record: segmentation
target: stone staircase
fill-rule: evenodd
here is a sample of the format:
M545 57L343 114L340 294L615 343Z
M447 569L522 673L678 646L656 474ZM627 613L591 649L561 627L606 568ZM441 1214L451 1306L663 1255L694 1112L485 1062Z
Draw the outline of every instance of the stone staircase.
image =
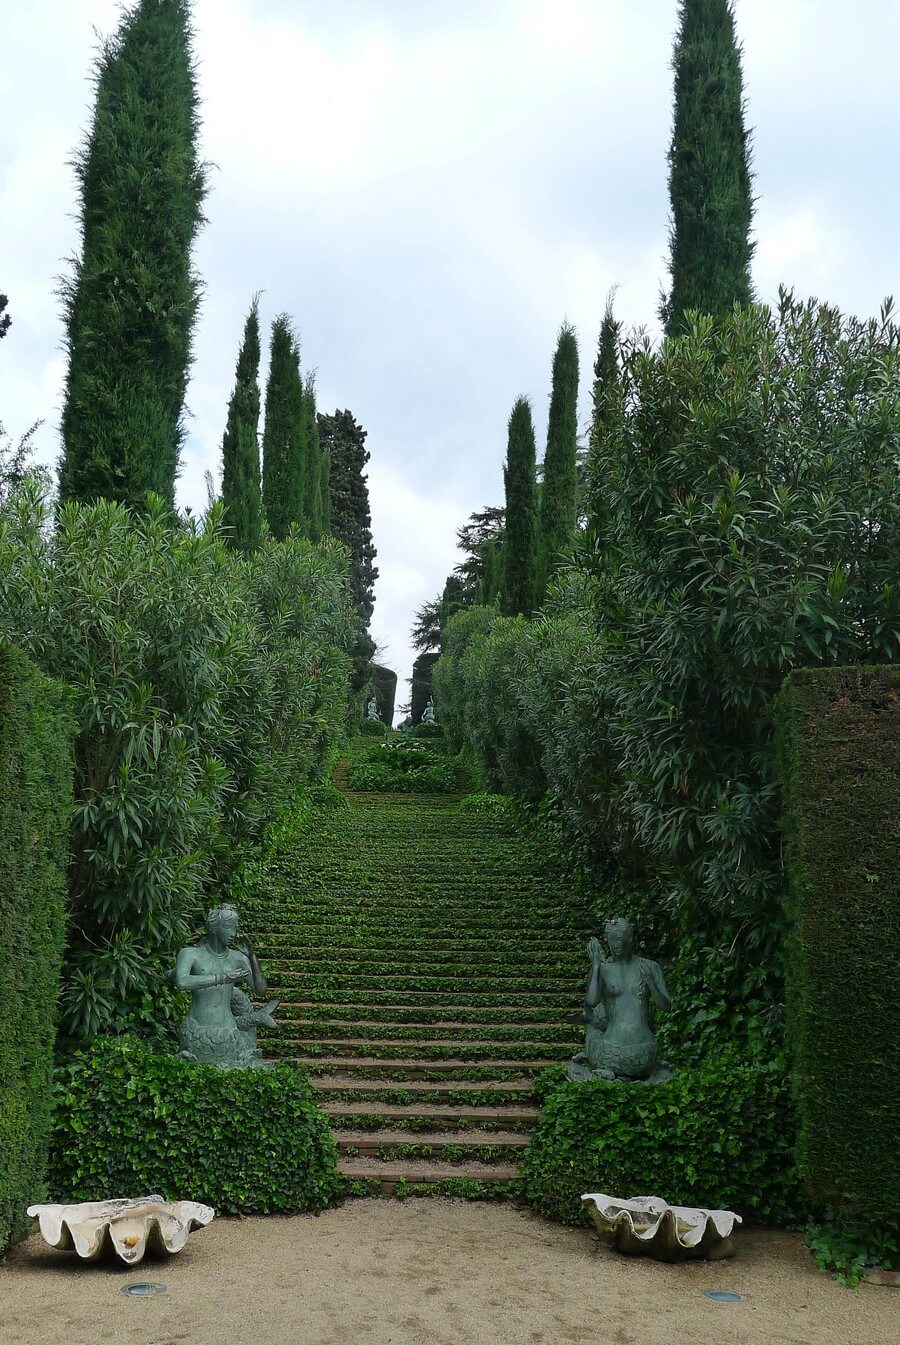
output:
M438 796L347 794L345 806L322 805L271 861L268 893L252 912L258 950L273 995L281 998L279 1034L265 1039L265 1050L303 1063L332 1126L348 1191L441 1190L471 1194L504 1193L539 1112L533 1080L548 1065L563 1062L577 1049L582 1030L574 1020L583 988L581 951L587 919L555 888L531 842L496 815L465 807L456 799Z

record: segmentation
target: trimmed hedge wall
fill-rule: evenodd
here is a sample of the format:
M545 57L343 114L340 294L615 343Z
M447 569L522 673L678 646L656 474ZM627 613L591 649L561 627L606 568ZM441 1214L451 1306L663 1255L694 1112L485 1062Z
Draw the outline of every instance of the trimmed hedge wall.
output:
M414 727L418 726L421 722L429 698L432 694L432 676L434 667L440 656L436 653L423 653L416 658L412 671L410 713Z
M801 1213L801 1195L794 1159L796 1124L782 1061L750 1062L726 1048L698 1066L678 1069L671 1081L659 1085L612 1084L601 1081L566 1082L564 1066L545 1072L538 1084L546 1098L521 1166L524 1197L543 1214L569 1224L587 1220L581 1194L598 1191L625 1197L656 1194L674 1204L733 1209L756 1222L789 1222Z
M269 1070L222 1070L151 1052L136 1037L99 1040L56 1073L55 1120L50 1163L50 1184L54 1197L62 1201L98 1200L154 1191L168 1198L207 1202L222 1214L264 1214L322 1210L338 1193L337 1152L326 1119L318 1107L305 1073L286 1063Z
M393 723L398 679L396 672L381 665L372 664L372 686L377 705L378 715L387 727L391 727Z
M50 1116L50 1088L60 970L64 945L67 842L72 783L72 724L66 688L41 674L20 650L0 646L0 962L4 984L0 1018L0 1256L25 1229L25 1207L42 1196Z
M791 925L786 959L789 1039L801 1128L799 1163L814 1202L832 1208L839 1220L856 1229L896 1229L900 1207L900 1152L896 1140L900 1115L900 1071L897 1066L900 927L900 671L896 666L797 670L787 680L775 711L783 788L787 874L787 911Z

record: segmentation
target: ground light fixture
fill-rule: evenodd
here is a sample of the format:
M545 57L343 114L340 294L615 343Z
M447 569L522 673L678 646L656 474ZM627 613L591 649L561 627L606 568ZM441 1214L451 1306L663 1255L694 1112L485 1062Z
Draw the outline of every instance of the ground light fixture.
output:
M125 1295L133 1297L146 1297L162 1295L168 1292L166 1285L148 1282L139 1282L124 1286L121 1291Z

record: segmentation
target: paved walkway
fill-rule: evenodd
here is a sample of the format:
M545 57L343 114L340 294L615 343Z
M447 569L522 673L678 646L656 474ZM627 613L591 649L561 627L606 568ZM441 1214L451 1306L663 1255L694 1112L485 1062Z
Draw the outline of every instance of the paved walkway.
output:
M438 1199L395 1201L363 1198L316 1217L220 1220L196 1235L181 1256L130 1271L82 1265L32 1239L0 1267L0 1340L3 1345L172 1345L189 1341L207 1345L413 1345L716 1345L896 1345L900 1337L900 1291L865 1286L851 1292L818 1273L796 1234L744 1231L735 1261L668 1266L620 1257L599 1249L590 1232L554 1226L505 1203L476 1204ZM143 1280L166 1283L168 1294L154 1298L123 1297L122 1286ZM746 1295L741 1303L725 1305L703 1299L706 1289L728 1289Z

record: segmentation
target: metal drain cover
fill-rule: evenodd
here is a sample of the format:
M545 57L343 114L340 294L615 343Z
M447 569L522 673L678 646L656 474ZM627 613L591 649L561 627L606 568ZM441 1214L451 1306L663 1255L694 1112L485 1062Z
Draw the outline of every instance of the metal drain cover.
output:
M139 1297L146 1297L160 1295L167 1293L167 1287L162 1284L145 1282L141 1282L124 1286L121 1292L128 1296Z
M734 1303L743 1301L744 1295L730 1291L718 1290L706 1290L702 1295L707 1299L715 1302L724 1303Z

